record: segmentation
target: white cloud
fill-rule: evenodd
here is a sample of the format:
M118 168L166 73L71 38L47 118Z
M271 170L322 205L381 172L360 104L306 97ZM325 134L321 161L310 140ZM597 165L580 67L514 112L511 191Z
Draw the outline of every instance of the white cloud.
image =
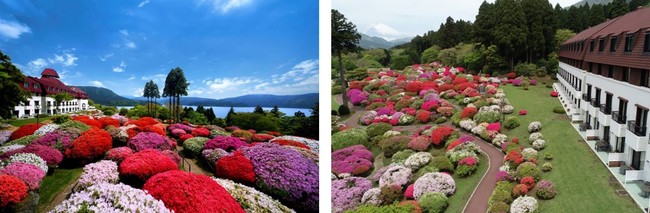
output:
M99 56L99 57L101 61L105 61L109 59L110 57L114 56L114 53L110 53L108 54L107 54L103 56Z
M254 0L200 0L199 3L200 5L205 4L210 4L213 8L214 11L217 11L223 14L227 13L228 12L233 9L239 8L251 5L253 1Z
M0 35L7 38L11 39L15 39L19 38L22 34L27 33L31 33L31 29L27 26L20 23L4 20L0 19Z
M160 87L164 87L164 83L166 79L167 74L155 74L153 75L143 76L142 75L141 80L146 81L152 80Z
M131 88L132 96L137 97L142 97L143 95L143 93L144 89L142 88L133 88L132 90Z
M128 36L129 34L129 32L125 29L123 29L119 31L120 33L121 34L125 36Z
M140 8L144 7L144 6L150 2L149 0L144 0L146 1L142 1L138 6Z
M132 75L130 78L128 78L129 81L134 80L136 77Z
M272 75L272 82L275 84L282 83L289 80L296 82L297 81L301 81L305 79L309 76L313 74L317 74L319 67L319 60L306 60L301 62L294 66L291 70L284 73L280 75L276 74Z
M126 68L126 65L124 61L122 61L121 60L120 65L117 66L112 69L114 73L115 72L119 72L117 73L124 72L124 68Z
M205 92L202 90L198 90L199 89L195 90L189 90L188 93L190 95L201 95Z
M29 66L26 68L30 71L38 71L44 69L48 64L48 63L45 59L39 58L29 62L27 66Z
M131 49L135 49L137 47L135 43L131 41L127 40L126 39L124 44L127 48Z
M62 55L56 54L54 54L54 58L48 58L48 61L52 64L60 64L64 66L65 67L75 66L77 64L75 63L78 59L74 54L66 52L65 51Z
M207 80L206 85L211 89L215 91L213 92L222 93L228 91L233 91L237 90L239 86L255 83L259 83L263 81L254 78L246 77L236 77L234 78L216 78L213 80Z
M97 87L105 87L103 83L99 81L90 81L91 84Z

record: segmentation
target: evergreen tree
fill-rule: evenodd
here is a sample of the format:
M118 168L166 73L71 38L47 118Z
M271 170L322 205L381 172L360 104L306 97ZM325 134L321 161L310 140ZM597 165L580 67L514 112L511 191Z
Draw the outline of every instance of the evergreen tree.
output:
M213 121L215 121L216 117L216 116L214 112L212 107L211 107L206 110L205 110L204 114L206 117L209 123L214 124Z
M254 110L254 113L261 114L265 114L264 110L263 109L260 105L257 105Z
M303 118L306 117L304 113L300 111L298 111L294 113L294 116L299 118Z
M497 23L500 23L493 29L493 35L495 39L495 43L499 48L504 56L510 58L510 69L514 68L515 58L522 52L520 47L524 47L525 45L527 34L527 29L523 11L517 1L513 0L498 0L495 2L496 14L500 14L497 18Z
M344 15L340 13L336 10L332 9L331 12L331 49L334 55L338 57L339 71L339 79L341 83L342 92L343 105L348 105L347 88L347 83L345 79L345 70L343 66L342 53L348 51L355 51L359 48L357 45L361 37L361 35L357 33L355 25L351 22L347 21Z
M604 8L604 6L600 4L596 4L592 6L590 16L589 26L595 26L605 21L607 18Z
M168 74L166 77L165 83L165 87L163 89L163 93L162 97L168 97L169 101L168 100L169 112L169 117L171 122L178 122L174 117L175 113L173 113L179 109L175 106L176 101L172 100L176 97L174 89L175 88L175 84L177 80L176 69L172 69Z
M226 125L230 126L233 120L233 116L236 115L236 114L233 107L231 106L228 112L225 121L226 119Z
M526 60L529 64L533 60L535 60L541 56L544 56L543 52L545 45L545 36L544 32L545 18L549 14L545 14L545 9L544 0L521 0L520 4L525 16L527 33L526 52Z
M487 46L491 45L493 42L492 32L494 27L496 24L496 17L494 9L494 5L484 1L479 8L479 12L476 18L472 34L476 41L481 43Z
M609 12L609 18L615 18L623 15L629 12L629 7L625 0L613 0ZM578 32L580 31L575 31Z
M152 87L151 83L152 81L146 83L144 88L143 91L143 97L146 97L147 99L147 105L146 103L147 110L147 114L150 115L151 113L150 102L151 104L150 98L152 97L151 92L151 87Z
M204 114L205 113L205 109L202 105L198 105L200 106L197 106L196 112Z
M155 82L151 81L151 89L150 94L153 99L152 105L153 104L152 108L153 116L156 117L157 117L157 102L156 100L161 97L158 85Z
M280 117L280 113L279 109L277 105L275 105L270 112L274 117Z

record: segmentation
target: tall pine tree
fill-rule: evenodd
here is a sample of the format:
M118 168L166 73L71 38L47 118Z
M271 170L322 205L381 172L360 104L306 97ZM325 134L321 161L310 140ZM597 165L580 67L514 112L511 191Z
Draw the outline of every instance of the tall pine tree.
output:
M502 51L502 55L510 59L510 69L514 68L515 61L517 57L522 51L526 41L527 35L527 28L524 13L520 6L516 0L498 0L495 2L496 14L500 14L497 18L496 23L500 23L493 30L494 41L500 51Z

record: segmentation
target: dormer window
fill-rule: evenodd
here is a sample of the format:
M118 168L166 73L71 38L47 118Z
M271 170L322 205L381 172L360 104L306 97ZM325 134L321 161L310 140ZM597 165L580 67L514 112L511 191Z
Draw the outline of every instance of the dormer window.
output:
M647 33L646 31L645 37L644 48L644 52L650 52L650 31L648 31Z
M617 41L617 37L615 36L611 38L610 45L610 52L616 52Z
M634 34L633 34L626 36L625 45L625 52L632 52L633 48L634 40Z
M595 48L595 42L596 41L592 40L590 42L590 50L588 51L593 52Z
M605 39L603 38L602 37L599 41L599 52L603 52L605 48Z

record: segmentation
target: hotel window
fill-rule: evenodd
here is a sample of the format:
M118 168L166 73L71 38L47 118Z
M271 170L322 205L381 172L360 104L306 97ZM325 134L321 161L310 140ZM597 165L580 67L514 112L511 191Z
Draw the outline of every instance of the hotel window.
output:
M598 74L601 75L602 75L602 64L598 64Z
M625 52L631 52L633 49L634 37L633 33L632 35L628 35L626 38L625 43Z
M39 88L38 84L34 84L34 88L37 89Z
M648 87L648 70L641 70L641 82L640 86L647 87Z
M610 43L610 52L615 52L616 50L617 41L617 37L612 37Z
M602 37L599 41L599 52L603 52L605 48L605 39L603 38Z
M614 68L616 66L610 65L609 66L607 77L612 78L613 78Z
M591 62L589 62L589 68L588 72L593 73L593 63Z
M593 52L595 47L595 42L596 41L592 40L590 42L590 50L588 51Z
M623 68L623 77L622 81L628 82L629 80L629 78L630 68Z
M24 85L24 87L28 88L29 87L29 83L25 82Z
M645 35L645 42L643 44L643 52L650 52L650 32L646 32Z

